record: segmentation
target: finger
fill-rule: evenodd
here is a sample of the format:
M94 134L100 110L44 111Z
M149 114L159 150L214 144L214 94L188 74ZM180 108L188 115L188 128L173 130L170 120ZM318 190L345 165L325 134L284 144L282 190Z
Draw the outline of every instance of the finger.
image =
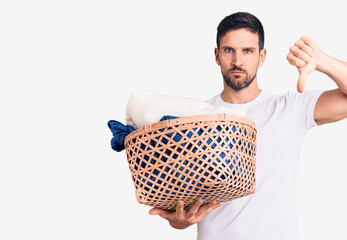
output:
M287 59L290 64L297 67L304 67L306 64L306 62L296 57L291 53L290 52L287 56Z
M159 208L153 208L149 210L149 214L152 215L160 215L167 214L167 211L164 210Z
M196 214L203 203L203 201L204 200L200 199L196 201L189 210L187 214L187 217L191 217L195 215Z
M307 54L311 57L313 57L314 53L312 48L310 46L306 45L304 41L303 40L299 40L295 43L295 47L296 46Z
M302 71L299 76L298 82L297 85L297 91L300 93L302 93L304 90L306 83L306 78L308 77L309 73L306 71Z
M180 200L177 202L176 209L176 213L178 218L180 218L184 217L184 201Z
M310 61L311 59L310 55L309 55L304 51L297 46L295 45L290 48L290 51L293 55L301 60L305 61L306 63Z
M318 48L318 44L310 37L306 36L303 36L299 39L302 41L307 45L313 49L314 50Z
M216 201L214 201L209 203L208 203L204 205L201 207L200 208L197 214L200 219L204 218L205 216L213 210L221 206L221 205L219 202L217 205Z

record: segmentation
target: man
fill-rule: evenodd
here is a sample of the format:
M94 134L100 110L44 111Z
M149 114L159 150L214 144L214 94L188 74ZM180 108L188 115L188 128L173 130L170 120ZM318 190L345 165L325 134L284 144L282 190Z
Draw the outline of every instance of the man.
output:
M150 210L151 215L157 214L168 220L171 226L179 229L183 229L198 222L198 240L217 240L222 239L245 240L291 240L299 238L296 219L294 191L301 145L305 133L314 126L338 121L347 117L347 63L340 61L321 52L316 42L308 37L303 37L292 46L286 59L299 70L298 93L289 93L283 96L272 95L260 89L257 83L257 69L265 62L266 52L264 48L264 32L261 22L254 16L248 13L235 13L223 19L218 27L217 40L217 47L215 51L216 62L220 66L224 81L224 88L221 94L216 96L209 100L210 104L242 109L248 112L246 117L256 122L258 132L257 143L256 192L248 196L221 204L211 202L204 205L202 201L198 201L188 210L184 210L184 202L178 202L176 210L171 212L155 208ZM330 91L304 91L306 77L314 70L327 74L337 84L338 88Z

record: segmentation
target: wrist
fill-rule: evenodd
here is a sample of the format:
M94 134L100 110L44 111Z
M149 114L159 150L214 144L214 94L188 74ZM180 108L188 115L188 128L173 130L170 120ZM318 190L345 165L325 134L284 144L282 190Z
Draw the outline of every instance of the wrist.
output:
M329 56L326 54L322 52L321 52L318 58L316 69L316 70L326 74L329 75Z

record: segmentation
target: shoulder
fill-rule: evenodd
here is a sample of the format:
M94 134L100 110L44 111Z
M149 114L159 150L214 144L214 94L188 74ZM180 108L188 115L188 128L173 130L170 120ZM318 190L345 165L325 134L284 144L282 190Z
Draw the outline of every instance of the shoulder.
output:
M292 103L296 105L304 104L303 105L310 103L315 103L323 91L321 90L307 90L301 93L295 92L288 92L285 94L284 94L282 98L288 103Z
M308 90L301 93L290 91L280 95L271 94L267 94L267 104L272 106L277 109L282 109L288 111L293 111L292 113L296 112L302 114L315 106L318 99L322 92L321 90Z
M321 90L307 90L302 93L300 93L292 91L288 91L283 94L273 94L267 93L268 98L269 100L280 101L284 101L289 103L292 102L299 102L308 100L314 98L319 97L323 91Z
M220 95L218 94L214 96L213 97L206 100L204 101L207 103L214 105L216 105L220 97Z

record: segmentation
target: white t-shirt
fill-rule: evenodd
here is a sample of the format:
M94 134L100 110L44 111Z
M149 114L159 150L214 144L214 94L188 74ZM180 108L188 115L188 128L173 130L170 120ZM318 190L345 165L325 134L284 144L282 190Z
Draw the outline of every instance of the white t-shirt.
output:
M214 105L247 110L246 117L254 121L257 127L256 177L256 192L248 196L224 203L218 208L207 215L198 225L198 240L299 240L295 202L295 186L298 169L300 150L305 133L316 124L314 120L314 111L316 103L322 91L314 90L301 93L288 93L282 96L272 95L262 91L258 97L249 103L241 104L232 104L224 102L219 95L207 101Z

